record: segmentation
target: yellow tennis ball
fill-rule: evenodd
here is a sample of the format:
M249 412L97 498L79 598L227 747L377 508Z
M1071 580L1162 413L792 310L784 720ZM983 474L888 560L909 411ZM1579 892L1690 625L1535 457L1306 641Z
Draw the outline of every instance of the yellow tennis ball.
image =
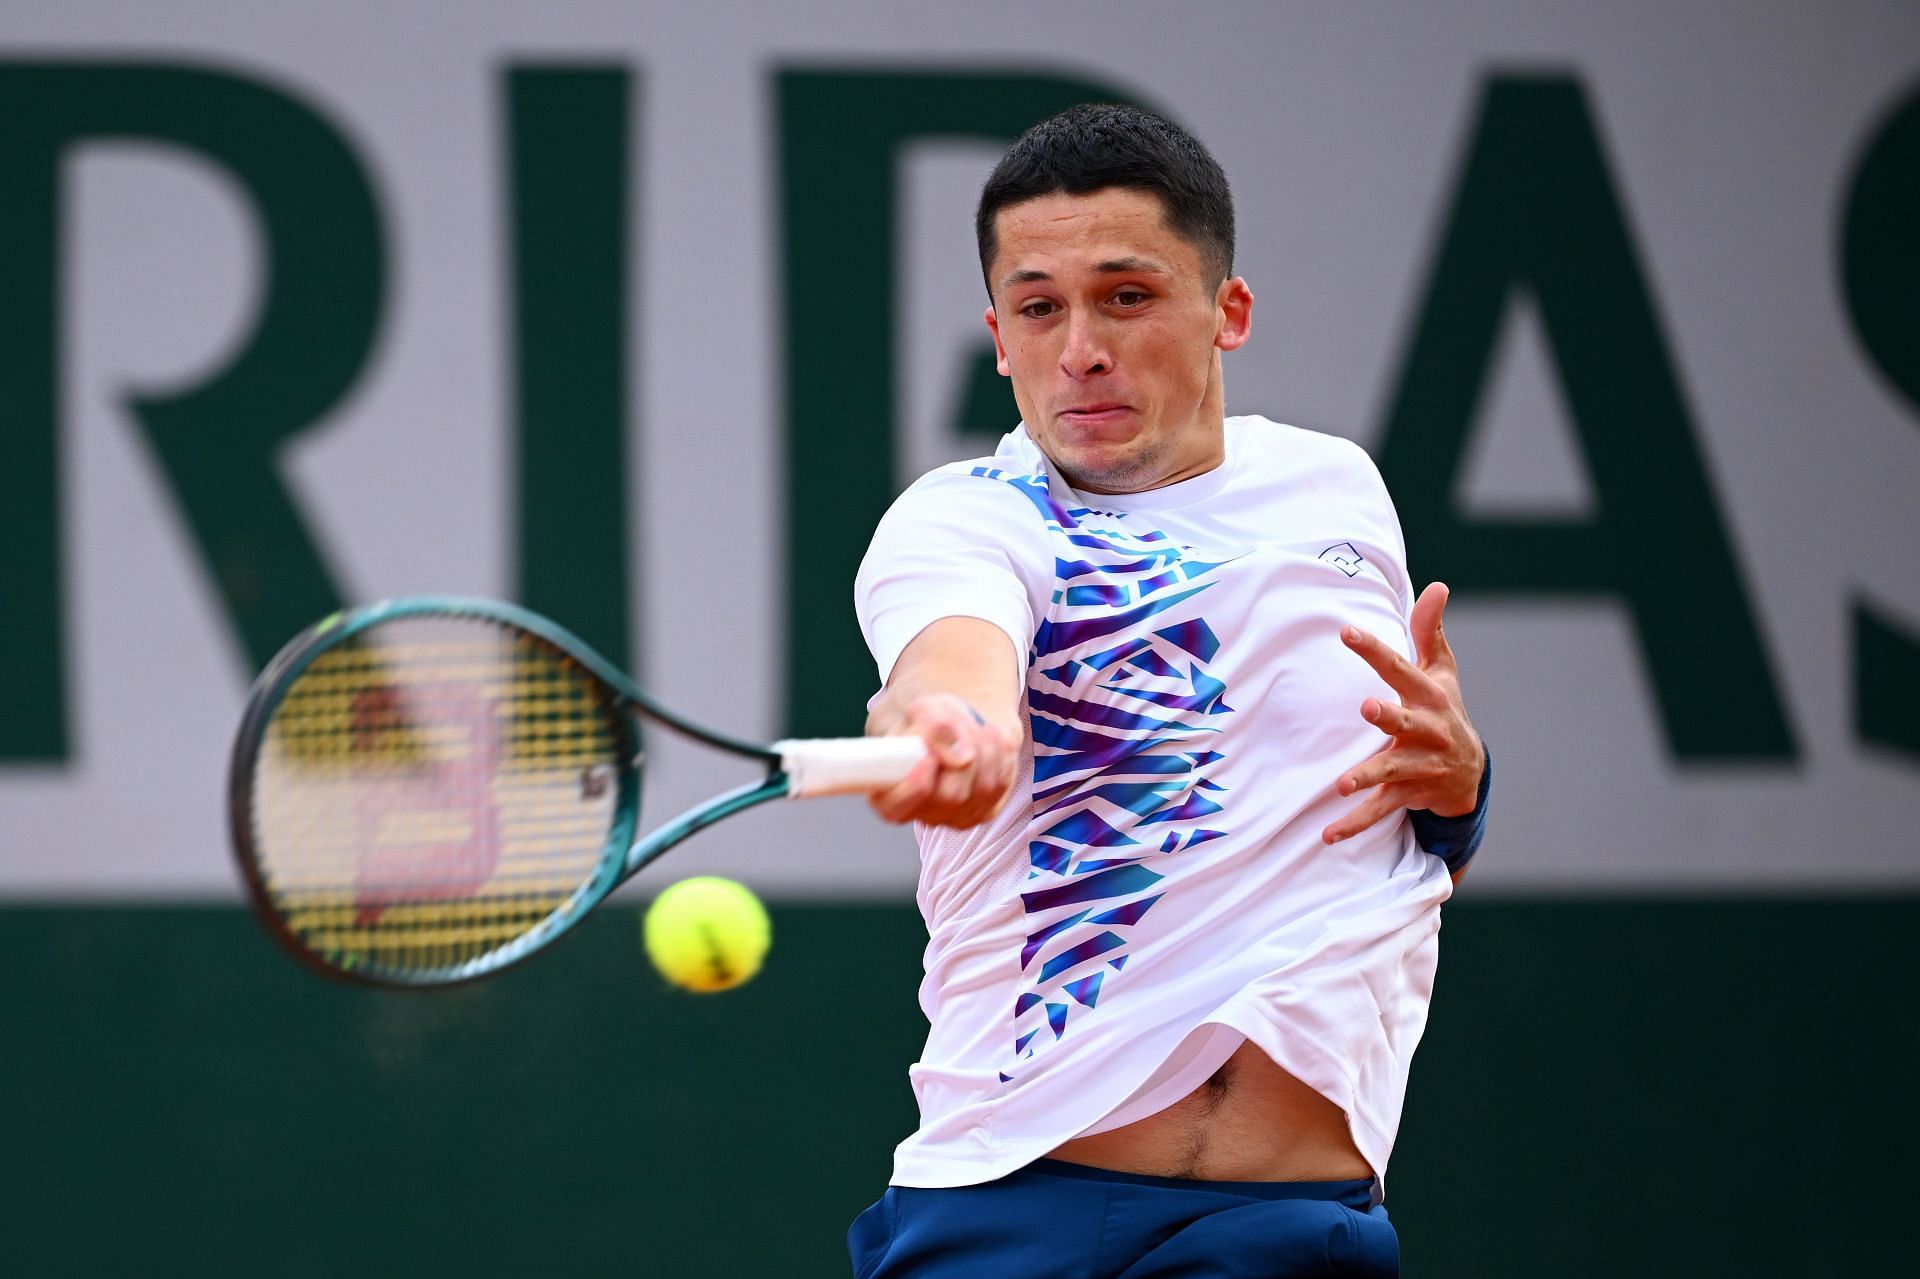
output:
M728 879L708 876L687 879L671 885L654 900L644 916L642 928L645 950L657 970L670 982L687 990L704 993L726 990L746 982L758 972L771 942L771 923L762 902L744 885Z

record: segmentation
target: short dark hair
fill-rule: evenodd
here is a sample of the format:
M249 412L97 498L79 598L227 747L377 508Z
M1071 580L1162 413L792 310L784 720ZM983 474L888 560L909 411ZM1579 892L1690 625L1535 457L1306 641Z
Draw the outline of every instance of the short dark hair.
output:
M1230 275L1234 251L1234 217L1229 183L1218 162L1196 138L1158 114L1130 105L1102 103L1077 105L1031 126L1013 144L993 170L982 189L976 215L976 232L983 276L988 276L997 247L995 219L1000 209L1052 194L1085 195L1111 187L1151 192L1160 198L1169 227L1199 251L1203 267L1218 284ZM991 299L992 279L986 282Z

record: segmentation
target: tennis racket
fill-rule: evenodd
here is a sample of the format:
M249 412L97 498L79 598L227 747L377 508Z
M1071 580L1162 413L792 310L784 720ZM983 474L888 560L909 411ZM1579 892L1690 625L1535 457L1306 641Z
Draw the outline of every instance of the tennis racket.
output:
M545 618L505 603L421 596L330 615L291 641L264 670L251 692L230 763L229 799L232 842L256 912L272 935L298 958L328 974L385 987L434 987L492 975L552 943L630 877L694 832L772 799L880 790L901 780L925 751L918 737L852 738L758 744L707 730L663 708L583 642ZM764 766L764 774L639 837L642 753L640 717Z

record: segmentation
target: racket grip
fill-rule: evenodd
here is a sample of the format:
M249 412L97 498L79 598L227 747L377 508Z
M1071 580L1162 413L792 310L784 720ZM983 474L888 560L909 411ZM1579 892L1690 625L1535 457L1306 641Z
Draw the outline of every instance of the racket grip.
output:
M862 793L885 789L901 781L925 754L925 745L917 735L820 739L789 739L773 744L781 757L781 766L789 780L788 796L796 798Z

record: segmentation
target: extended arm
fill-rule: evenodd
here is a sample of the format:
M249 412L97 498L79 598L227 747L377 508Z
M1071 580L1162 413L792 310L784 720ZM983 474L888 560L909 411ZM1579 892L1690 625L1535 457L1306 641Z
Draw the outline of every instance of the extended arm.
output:
M988 820L1004 806L1014 783L1024 730L1020 718L1019 660L1006 633L997 625L974 617L952 616L930 623L907 645L893 667L884 690L872 704L865 729L869 735L919 734L930 752L899 785L870 799L875 812L890 822L917 821L960 829Z

